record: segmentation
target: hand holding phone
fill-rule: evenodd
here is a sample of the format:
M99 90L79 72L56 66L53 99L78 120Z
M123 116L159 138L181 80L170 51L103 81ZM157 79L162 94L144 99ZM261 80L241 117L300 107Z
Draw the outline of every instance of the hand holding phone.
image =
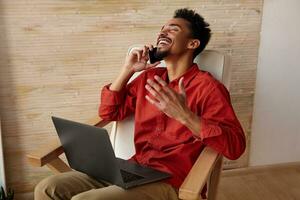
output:
M144 46L144 48L143 49L139 48L132 48L125 58L125 62L123 67L125 70L126 71L133 72L137 72L155 67L161 62L157 61L154 60L156 60L155 55L156 50L153 51L153 47L152 45L150 46ZM152 62L150 63L147 62L150 60L150 53L151 55ZM152 52L150 52L150 49L152 49Z

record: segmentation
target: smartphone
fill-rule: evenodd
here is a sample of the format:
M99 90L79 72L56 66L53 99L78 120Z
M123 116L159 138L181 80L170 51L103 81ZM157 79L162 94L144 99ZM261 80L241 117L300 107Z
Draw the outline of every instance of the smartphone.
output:
M152 64L158 61L161 61L162 59L163 58L158 58L156 55L157 47L155 47L155 49L154 47L152 51L149 51L149 55L150 63Z

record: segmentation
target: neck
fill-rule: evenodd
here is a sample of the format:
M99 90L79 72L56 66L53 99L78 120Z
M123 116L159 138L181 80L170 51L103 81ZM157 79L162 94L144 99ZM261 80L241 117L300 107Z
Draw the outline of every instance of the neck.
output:
M183 55L178 58L178 56L176 57L169 56L163 60L165 61L167 67L168 77L170 82L175 79L181 76L190 68L193 63L193 61L192 57Z

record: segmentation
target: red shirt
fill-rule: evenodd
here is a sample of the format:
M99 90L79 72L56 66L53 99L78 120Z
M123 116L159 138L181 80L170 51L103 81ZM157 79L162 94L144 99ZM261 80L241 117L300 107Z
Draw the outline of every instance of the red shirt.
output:
M135 114L135 121L134 140L136 152L132 159L141 164L146 165L159 170L171 173L173 177L165 181L177 188L181 185L194 163L205 146L209 146L230 159L238 159L245 150L245 137L241 126L237 118L231 105L229 93L226 88L209 73L204 71L199 70L197 65L193 64L182 76L170 82L168 80L167 69L163 67L157 67L145 71L120 91L113 91L109 90L110 84L103 87L101 95L101 104L99 108L99 114L102 119L109 121L119 121L131 114ZM151 96L145 88L146 80L151 79L155 81L154 75L157 75L167 82L169 87L178 92L178 85L179 79L183 76L183 82L186 93L186 101L189 108L200 117L199 122L201 126L200 136L202 140L195 137L190 130L178 121L169 117L155 107L146 100L145 95Z

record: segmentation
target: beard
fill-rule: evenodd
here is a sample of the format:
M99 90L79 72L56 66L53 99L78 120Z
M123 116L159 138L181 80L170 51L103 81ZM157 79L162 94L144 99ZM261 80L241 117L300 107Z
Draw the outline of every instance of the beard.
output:
M157 50L154 55L156 59L161 60L169 55L169 50L167 50L163 51L158 48L157 49Z

